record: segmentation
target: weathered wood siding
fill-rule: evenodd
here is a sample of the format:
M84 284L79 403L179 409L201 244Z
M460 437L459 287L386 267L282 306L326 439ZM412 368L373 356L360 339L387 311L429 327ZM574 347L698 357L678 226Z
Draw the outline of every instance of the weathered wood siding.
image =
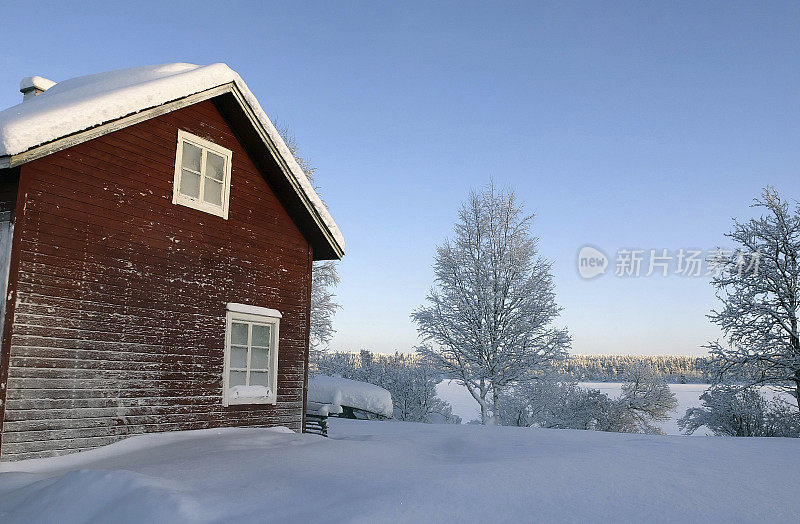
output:
M0 227L6 226L4 233L10 233L6 219L13 224L14 216L17 206L17 200L19 181L19 169L0 170ZM5 343L0 343L0 446L2 442L3 418L6 397L9 359L9 345ZM5 296L7 289L3 291L4 285L0 284L0 317L0 324L4 328L0 332L0 340L5 341L5 332L6 308L8 301ZM11 243L7 237L0 247L3 251L0 255L0 259L4 262L10 262L11 248ZM0 283L5 279L0 274ZM3 268L3 264L0 264L0 272Z
M18 264L11 336L8 387L1 451L3 460L48 456L104 445L131 434L225 426L283 425L301 430L310 301L311 248L210 100L149 120L23 165L20 174L20 210L17 219ZM279 309L283 314L280 330L277 406L221 406L226 305L230 301ZM233 150L229 220L171 203L177 130L181 128Z

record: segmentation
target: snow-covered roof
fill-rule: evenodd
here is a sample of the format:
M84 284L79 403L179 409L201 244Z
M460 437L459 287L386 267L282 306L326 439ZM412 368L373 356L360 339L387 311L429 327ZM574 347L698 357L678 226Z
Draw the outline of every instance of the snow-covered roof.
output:
M348 379L323 375L316 375L309 378L307 399L309 403L330 405L329 413L341 413L344 406L378 414L389 418L393 417L393 403L390 392L376 385Z
M39 94L0 112L0 167L5 157L7 165L12 165L9 159L58 140L154 108L226 85L234 86L286 163L298 187L320 219L341 254L344 250L344 239L332 217L257 100L240 76L224 63L202 66L182 63L129 68L79 77L55 83ZM37 85L47 85L47 81L38 77L28 77L29 84L38 79Z

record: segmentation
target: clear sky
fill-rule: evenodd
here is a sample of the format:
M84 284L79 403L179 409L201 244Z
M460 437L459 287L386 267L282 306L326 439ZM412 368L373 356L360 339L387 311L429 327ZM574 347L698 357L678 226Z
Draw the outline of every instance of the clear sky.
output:
M649 250L723 247L733 217L751 217L750 201L769 183L789 199L800 197L800 3L768 2L438 3L324 2L289 6L290 2L3 2L0 38L0 107L20 102L18 83L23 76L38 75L55 80L125 67L181 61L202 64L224 61L240 73L277 125L291 128L304 155L318 168L317 182L349 244L341 266L334 348L343 350L410 351L418 341L408 314L423 302L433 277L431 268L436 245L451 233L458 206L472 189L493 180L500 186L512 186L533 214L542 254L552 261L563 322L572 332L574 353L702 353L701 344L719 335L704 316L716 303L707 277L656 276L620 278L613 274L618 249L646 249L642 273L646 273ZM607 274L585 281L576 270L577 251L589 243L611 258Z

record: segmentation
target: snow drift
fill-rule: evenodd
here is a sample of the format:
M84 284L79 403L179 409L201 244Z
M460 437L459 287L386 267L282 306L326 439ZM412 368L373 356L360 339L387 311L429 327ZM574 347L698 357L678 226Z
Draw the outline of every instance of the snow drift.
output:
M272 428L232 428L138 436L100 449L56 458L0 464L0 522L94 521L135 522L437 522L472 521L511 522L609 522L632 521L661 522L795 522L800 509L793 476L800 466L800 439L656 436L585 431L358 421L333 418L329 439Z

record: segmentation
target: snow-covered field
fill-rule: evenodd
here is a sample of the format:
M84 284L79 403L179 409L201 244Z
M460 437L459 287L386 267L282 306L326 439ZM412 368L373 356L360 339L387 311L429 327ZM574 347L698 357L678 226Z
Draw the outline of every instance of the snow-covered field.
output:
M582 431L452 425L431 425L397 422L333 420L330 439L275 429L236 428L138 436L104 448L59 458L0 464L0 522L284 522L621 521L711 521L794 522L800 513L794 475L800 468L800 439L650 436Z
M669 420L661 423L662 430L671 435L681 435L676 421L684 415L687 409L701 406L700 395L710 386L706 384L670 384L670 389L675 394L678 401L678 407L673 411ZM451 380L446 380L437 385L437 395L451 404L453 413L461 417L464 423L480 418L480 413L477 404L466 389ZM611 397L618 397L621 393L622 382L580 382L581 387L597 389ZM704 435L705 433L702 429L697 431L694 435Z

